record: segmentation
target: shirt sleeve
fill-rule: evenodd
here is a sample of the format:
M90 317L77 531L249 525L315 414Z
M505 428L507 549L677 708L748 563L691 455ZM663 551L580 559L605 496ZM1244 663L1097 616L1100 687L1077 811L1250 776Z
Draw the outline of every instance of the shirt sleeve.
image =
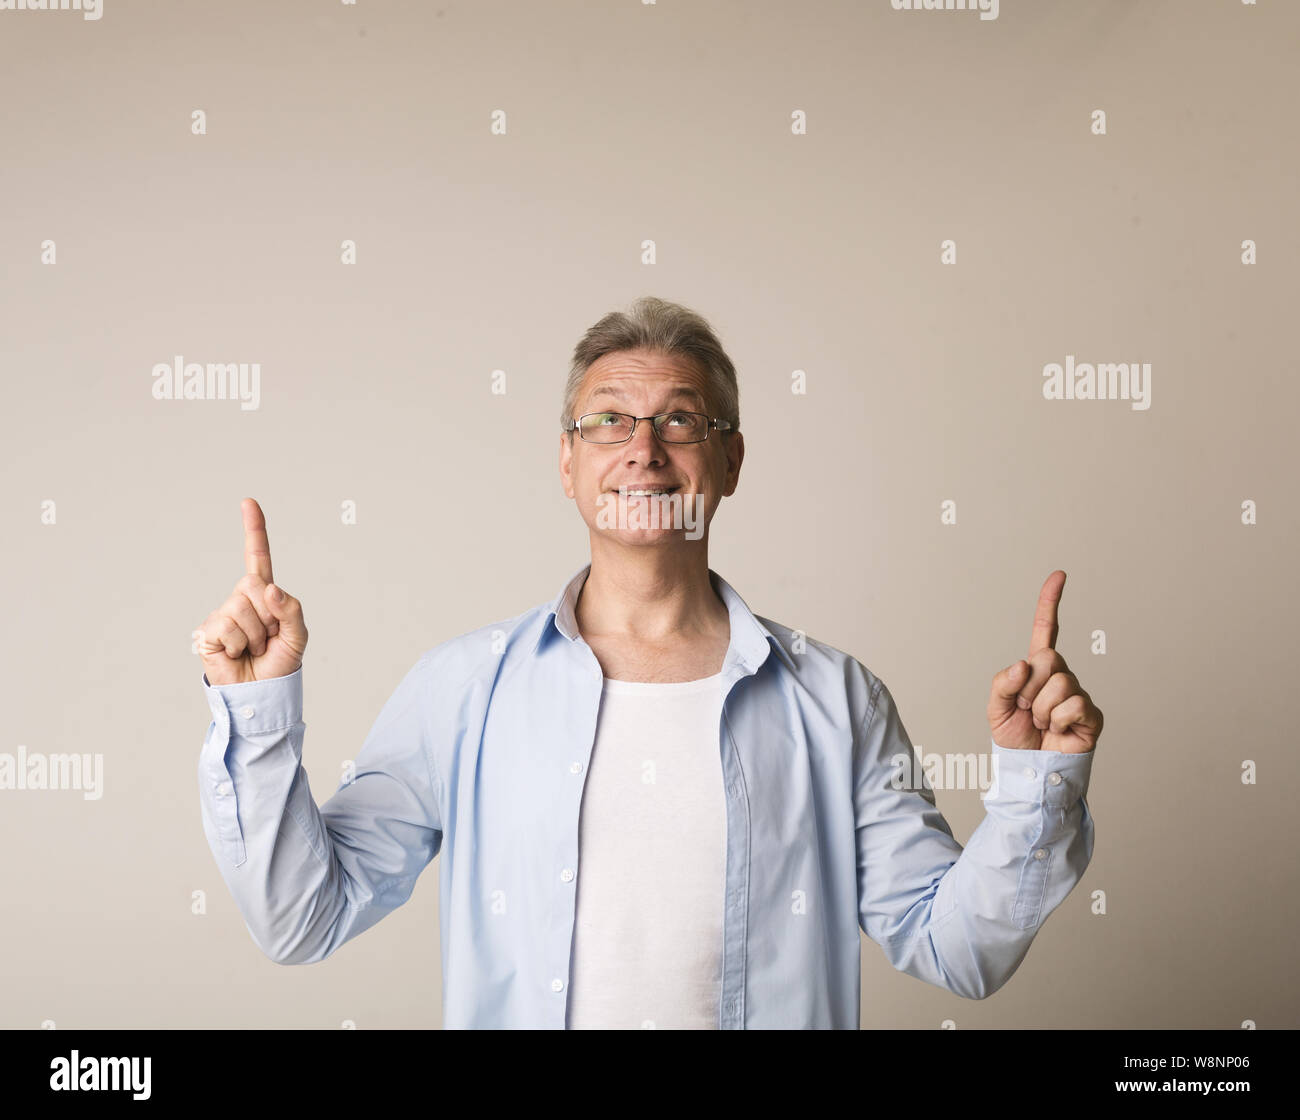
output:
M305 725L302 719L302 671L269 680L217 686L202 678L212 717L199 757L198 774L203 827L211 850L256 945L274 961L288 965L319 961L407 900L421 871L439 853L442 831L431 729L429 666L423 657L407 674L383 708L355 760L353 773L318 810L301 761Z
M992 782L984 801L986 814L963 850L936 805L933 788L917 764L916 755L888 689L877 678L854 750L854 791L860 921L863 931L880 945L894 968L969 999L983 999L1003 986L1022 961L1037 930L1081 878L1092 856L1094 828L1085 798L1094 752L1078 753L1005 749L991 740Z

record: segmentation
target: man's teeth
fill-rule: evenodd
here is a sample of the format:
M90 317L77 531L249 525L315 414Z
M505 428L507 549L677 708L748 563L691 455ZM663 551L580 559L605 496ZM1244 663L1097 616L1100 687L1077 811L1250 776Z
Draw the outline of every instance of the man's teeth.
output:
M651 490L645 489L631 489L624 492L629 496L651 496L668 494L674 491L676 487L664 488Z

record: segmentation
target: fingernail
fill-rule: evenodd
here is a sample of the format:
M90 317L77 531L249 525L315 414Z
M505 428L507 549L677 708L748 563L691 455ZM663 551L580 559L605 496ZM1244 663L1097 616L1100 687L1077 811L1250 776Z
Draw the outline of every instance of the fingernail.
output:
M1031 706L1030 702L1026 700L1023 696L1017 696L1017 706L1023 710L1028 710Z
M275 602L282 602L284 599L284 594L278 586L271 584L272 597Z

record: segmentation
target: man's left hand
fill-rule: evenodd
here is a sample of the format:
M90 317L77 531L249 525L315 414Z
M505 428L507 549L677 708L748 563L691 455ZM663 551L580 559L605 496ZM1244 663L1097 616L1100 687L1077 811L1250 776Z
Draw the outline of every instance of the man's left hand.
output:
M1041 589L1034 620L1028 658L1020 660L998 673L993 679L987 714L993 741L1003 748L1083 753L1093 749L1103 727L1103 716L1054 647L1058 632L1057 610L1067 573L1059 569L1048 576Z

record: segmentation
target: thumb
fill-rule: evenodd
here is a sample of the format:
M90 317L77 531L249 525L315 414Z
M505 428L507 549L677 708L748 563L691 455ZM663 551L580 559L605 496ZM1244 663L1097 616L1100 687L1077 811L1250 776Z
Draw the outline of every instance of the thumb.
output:
M269 610L279 622L279 634L295 652L300 654L306 646L307 634L300 602L277 585L269 582L264 589L264 600Z
M1016 713L1019 689L1023 687L1029 677L1029 667L1026 661L1021 659L997 674L993 679L987 715L991 723L998 724Z

